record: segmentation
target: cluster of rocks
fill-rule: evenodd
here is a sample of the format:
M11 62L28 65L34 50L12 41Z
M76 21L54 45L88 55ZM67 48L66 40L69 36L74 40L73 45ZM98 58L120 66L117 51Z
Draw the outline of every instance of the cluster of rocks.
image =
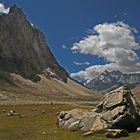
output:
M8 116L20 116L18 117L23 118L24 116L19 113L14 111L15 110L11 110L5 115ZM3 108L2 113L6 113L6 110L4 109Z
M14 110L10 110L8 114L6 115L9 116L20 116L20 113L16 113Z
M137 129L140 125L140 111L139 106L135 99L134 98L132 93L128 86L125 85L111 92L107 93L99 104L93 109L89 111L87 110L79 109L75 109L68 111L61 111L58 117L58 125L59 127L71 130L75 130L79 129L85 131L85 136L88 135L92 134L92 133L101 131L106 132L107 130L106 136L109 137L115 137L128 136L128 132L136 131Z

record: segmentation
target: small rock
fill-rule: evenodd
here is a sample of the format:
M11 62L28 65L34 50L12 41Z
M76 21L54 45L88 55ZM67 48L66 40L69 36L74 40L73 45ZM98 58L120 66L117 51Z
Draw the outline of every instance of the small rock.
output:
M9 112L10 116L14 116L14 113L10 113Z
M47 112L44 110L42 110L41 114L45 114Z
M33 108L32 111L37 111L37 109L35 108Z
M5 113L7 111L3 109L2 112L3 113Z
M140 127L138 127L137 130L137 132L140 132Z
M16 112L13 110L8 111L11 113L9 114L14 114Z
M41 133L44 135L47 133L44 131Z
M128 130L120 129L107 129L107 132L105 134L107 138L116 138L125 137L129 136L129 135L127 131Z
M93 132L91 131L89 131L85 133L84 132L83 136L88 136L93 135Z
M9 114L8 112L7 116L11 116L10 112Z
M24 118L24 115L20 115L19 118Z

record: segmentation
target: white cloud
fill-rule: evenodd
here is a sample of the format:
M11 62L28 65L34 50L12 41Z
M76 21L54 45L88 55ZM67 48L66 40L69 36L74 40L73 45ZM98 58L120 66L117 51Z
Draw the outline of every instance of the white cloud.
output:
M72 62L76 65L90 65L90 62L85 61L87 62L80 62L74 61Z
M4 4L0 3L0 13L3 13L8 14L10 9L11 8L5 8Z
M97 76L98 74L104 72L106 70L111 71L116 69L116 64L112 63L111 64L101 65L97 65L89 67L84 70L82 70L76 73L71 73L71 77L76 78L80 78L86 80L90 80Z
M87 61L83 63L86 65L90 65L90 62Z
M68 49L66 45L63 44L62 47L64 49Z
M72 77L77 77L78 75L82 78L87 79L93 78L92 74L93 75L100 73L105 70L110 70L117 69L124 73L140 72L140 64L138 55L136 54L134 50L140 48L140 46L135 40L134 32L135 34L138 31L127 24L126 24L122 22L119 22L115 23L107 23L96 25L93 29L93 34L86 37L77 43L75 43L71 49L74 53L78 52L82 54L87 54L99 56L109 62L111 64L102 65L98 65L91 67L79 72L71 74Z

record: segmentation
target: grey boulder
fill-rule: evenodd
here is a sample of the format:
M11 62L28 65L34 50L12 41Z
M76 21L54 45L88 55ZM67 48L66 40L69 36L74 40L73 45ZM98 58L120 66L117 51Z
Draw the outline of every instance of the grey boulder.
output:
M93 109L89 111L87 110L79 109L75 109L68 111L61 111L58 117L58 125L59 127L71 130L76 130L78 129L89 132L101 131L105 130L109 128L116 129L124 129L130 131L136 131L138 126L140 126L140 117L138 104L134 98L132 93L128 86L125 85L111 92L107 93L99 104Z

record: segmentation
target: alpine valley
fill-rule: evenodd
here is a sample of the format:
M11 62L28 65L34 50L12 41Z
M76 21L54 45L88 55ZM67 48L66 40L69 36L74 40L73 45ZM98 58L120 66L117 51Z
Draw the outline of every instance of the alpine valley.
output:
M60 66L49 48L44 35L41 31L32 25L27 19L25 15L21 9L16 6L18 5L13 5L10 9L9 14L1 14L0 19L0 100L4 101L25 102L31 102L53 100L64 100L62 101L69 100L98 100L100 96L96 94L78 83L72 79L70 77L67 71L61 66Z

